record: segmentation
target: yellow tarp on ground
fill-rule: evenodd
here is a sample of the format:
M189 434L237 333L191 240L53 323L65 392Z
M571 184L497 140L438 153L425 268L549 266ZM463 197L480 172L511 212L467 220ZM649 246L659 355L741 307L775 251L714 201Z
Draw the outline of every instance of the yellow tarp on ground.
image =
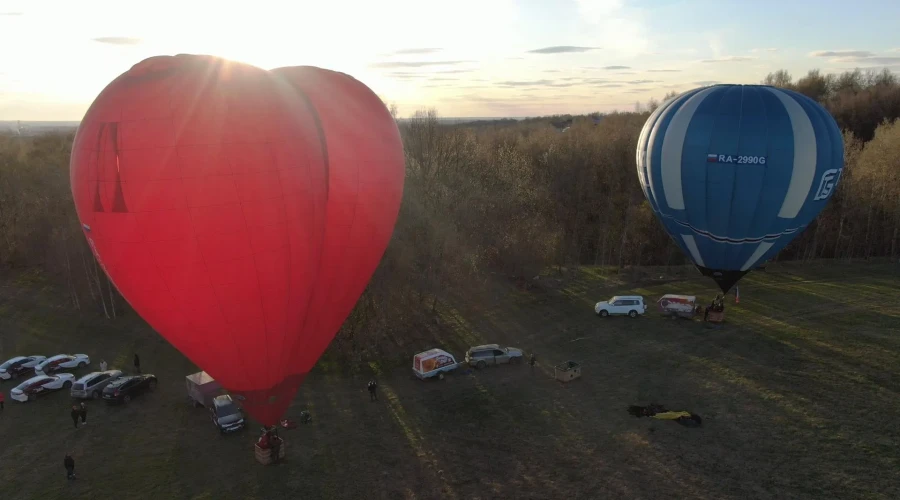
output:
M688 412L684 411L677 412L673 411L658 413L652 416L652 418L662 419L673 420L683 417L689 417L692 415Z

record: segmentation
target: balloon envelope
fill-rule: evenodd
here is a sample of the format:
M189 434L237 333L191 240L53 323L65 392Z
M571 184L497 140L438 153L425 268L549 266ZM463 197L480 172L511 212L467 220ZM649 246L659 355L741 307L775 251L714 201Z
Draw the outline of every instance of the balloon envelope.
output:
M820 105L806 96L789 90L759 85L715 85L688 91L662 104L647 120L639 137L636 156L638 176L644 193L656 215L672 238L704 275L711 276L725 293L754 266L772 257L801 232L820 212L832 195L842 172L844 153L841 132L832 116Z
M293 86L314 111L321 130L328 171L327 184L326 220L322 259L318 274L318 283L310 306L315 313L308 315L302 335L295 338L293 347L283 352L290 357L282 362L290 373L305 373L325 351L332 337L352 310L378 265L390 239L399 210L404 182L405 162L401 138L395 121L378 96L362 83L345 74L309 66L276 68L271 72ZM330 336L318 332L331 332Z
M142 61L110 83L92 103L76 134L69 173L77 212L91 248L107 275L130 305L161 335L238 397L250 415L267 425L274 424L286 409L302 381L337 331L358 296L318 297L321 269L334 267L335 254L350 245L368 245L367 263L380 258L396 217L402 185L402 146L377 134L334 140L322 124L336 109L317 109L298 87L275 74L256 67L208 56L159 56ZM343 159L367 173L389 171L395 175L370 174L386 180L375 188L391 192L383 206L357 205L353 190L331 190L328 186L351 182L343 178L330 181L330 176L347 170L328 168ZM345 234L354 216L364 220L378 219L379 239L366 241L367 231L336 239L334 233ZM332 274L328 285L361 290L364 273ZM369 162L371 144L392 152ZM303 355L297 350L309 343L321 348L315 356ZM380 100L369 101L370 113L387 112ZM320 324L319 316L328 317L327 328L309 329L308 324ZM336 88L330 102L347 97ZM355 186L367 186L362 175L352 180ZM333 202L344 195L343 204Z

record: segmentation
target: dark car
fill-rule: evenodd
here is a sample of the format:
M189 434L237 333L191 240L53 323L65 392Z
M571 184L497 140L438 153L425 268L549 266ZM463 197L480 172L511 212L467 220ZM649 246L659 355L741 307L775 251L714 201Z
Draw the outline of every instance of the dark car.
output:
M225 394L217 396L213 399L213 403L210 408L211 417L214 423L219 429L221 433L228 433L240 430L244 427L244 418L241 410L233 400L230 395Z
M111 404L118 403L127 403L136 396L144 392L154 390L157 385L157 378L152 374L141 374L121 377L113 381L103 389L102 398L106 402Z

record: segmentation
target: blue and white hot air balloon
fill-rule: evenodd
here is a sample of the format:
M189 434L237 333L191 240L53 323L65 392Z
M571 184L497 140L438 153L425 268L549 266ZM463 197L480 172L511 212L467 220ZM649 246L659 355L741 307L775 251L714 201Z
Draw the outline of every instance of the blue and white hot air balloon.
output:
M670 235L703 274L713 278L725 293L752 268L774 256L813 221L831 197L842 173L844 153L841 131L832 116L814 100L793 91L762 85L715 85L686 92L662 104L648 119L639 138L636 157L638 174L645 196Z

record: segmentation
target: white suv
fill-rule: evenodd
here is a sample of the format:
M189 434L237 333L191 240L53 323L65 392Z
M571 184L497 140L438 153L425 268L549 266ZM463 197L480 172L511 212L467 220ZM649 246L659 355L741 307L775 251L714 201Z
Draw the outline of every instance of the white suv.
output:
M634 318L645 313L646 309L646 305L643 296L615 296L607 301L598 302L595 306L595 312L598 316L605 317L611 315L627 315Z

